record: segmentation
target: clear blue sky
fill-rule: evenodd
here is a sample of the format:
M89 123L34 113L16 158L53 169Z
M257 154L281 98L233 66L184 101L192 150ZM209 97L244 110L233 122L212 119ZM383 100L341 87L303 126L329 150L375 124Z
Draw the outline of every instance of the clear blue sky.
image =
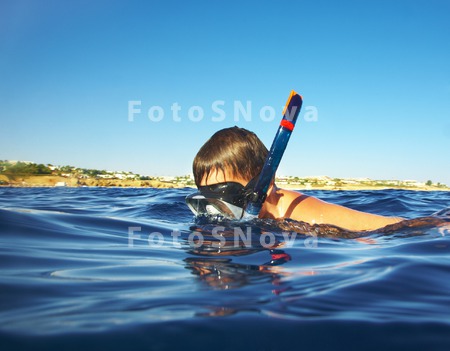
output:
M301 115L279 169L278 175L328 175L334 177L368 177L378 179L412 179L450 184L450 2L446 0L384 1L125 1L65 1L5 0L0 2L0 159L30 160L35 162L112 170L127 170L150 175L181 175L190 173L192 160L198 149L216 130L235 125L247 128L257 133L269 148L281 117L281 110L292 88L304 97L304 106L314 106L318 112L318 121L309 122ZM245 106L248 100L252 107L250 122L233 112L235 101ZM271 122L263 121L259 114L263 105L276 108L277 116ZM194 106L202 107L204 114L202 121L193 122L187 111ZM154 105L164 111L164 118L158 122L149 120L148 112ZM141 101L140 112L129 122L129 101ZM222 101L223 121L212 121L218 114L211 108L215 101ZM178 122L173 119L171 107L176 102L180 108Z

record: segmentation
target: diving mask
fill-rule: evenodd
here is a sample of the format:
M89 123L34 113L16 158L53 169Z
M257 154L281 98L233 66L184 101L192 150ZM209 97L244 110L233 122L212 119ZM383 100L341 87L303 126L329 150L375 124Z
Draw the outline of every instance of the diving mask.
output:
M244 211L250 191L248 185L245 188L242 184L235 182L223 182L215 184L203 186L199 186L197 192L186 197L186 202L188 206L195 215L221 215L227 218L234 219L241 219L244 213Z

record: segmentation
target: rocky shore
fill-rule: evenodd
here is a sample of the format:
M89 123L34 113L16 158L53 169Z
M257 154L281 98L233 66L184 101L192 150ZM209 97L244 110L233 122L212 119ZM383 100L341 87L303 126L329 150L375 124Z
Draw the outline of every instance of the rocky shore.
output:
M0 175L0 182L1 186L20 187L53 187L57 186L76 187L81 187L85 186L92 187L140 187L163 188L175 188L182 187L177 184L155 180L135 180L127 179L123 180L119 179L97 179L93 178L83 179L79 179L72 177L66 177L50 175L48 176L27 176L15 177L12 179L4 175Z
M86 187L119 187L142 188L148 187L151 188L174 188L193 187L192 184L188 184L183 181L139 180L131 179L103 179L89 178L81 179L74 177L66 177L53 175L17 176L12 178L5 175L0 175L0 186L15 187ZM286 188L298 190L372 190L395 189L402 189L420 191L450 191L448 187L444 186L426 185L421 186L413 185L395 185L395 186L376 183L370 184L366 183L350 184L343 182L339 184L310 183L306 184L286 183L281 181L277 185L282 188Z

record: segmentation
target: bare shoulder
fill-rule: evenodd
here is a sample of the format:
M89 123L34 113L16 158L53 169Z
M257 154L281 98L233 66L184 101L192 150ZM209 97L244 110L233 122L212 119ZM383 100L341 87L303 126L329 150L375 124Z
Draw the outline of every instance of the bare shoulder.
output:
M313 224L333 224L347 229L356 230L370 230L379 228L401 221L401 218L393 217L388 217L367 213L352 209L339 205L330 203L298 192L287 190L283 190L284 209L285 209L284 217L307 222Z
M314 197L298 192L286 190L285 199L290 202L290 204L286 211L285 216L293 219L298 220L305 221L311 223L324 223L322 219L324 211L326 211L326 207L330 204Z
M281 200L283 210L283 217L287 218L291 218L297 220L305 221L310 223L314 223L316 215L321 212L321 208L326 203L314 197L296 191L281 189L277 192L282 195Z

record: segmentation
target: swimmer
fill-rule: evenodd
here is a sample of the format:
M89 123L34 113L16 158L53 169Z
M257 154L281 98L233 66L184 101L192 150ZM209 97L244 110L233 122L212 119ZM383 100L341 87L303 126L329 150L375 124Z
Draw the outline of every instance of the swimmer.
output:
M243 215L249 194L265 163L268 153L267 149L255 133L239 127L231 127L216 132L199 150L193 161L193 170L195 182L200 192L189 196L186 200L193 213L222 214L228 214L233 218L240 219ZM314 197L303 194L299 192L278 188L273 179L268 189L266 198L259 213L259 218L281 219L287 218L312 224L329 224L353 231L364 231L373 230L402 221L401 217L389 217L367 213L323 201ZM204 202L201 209L193 203L199 196L211 202Z

